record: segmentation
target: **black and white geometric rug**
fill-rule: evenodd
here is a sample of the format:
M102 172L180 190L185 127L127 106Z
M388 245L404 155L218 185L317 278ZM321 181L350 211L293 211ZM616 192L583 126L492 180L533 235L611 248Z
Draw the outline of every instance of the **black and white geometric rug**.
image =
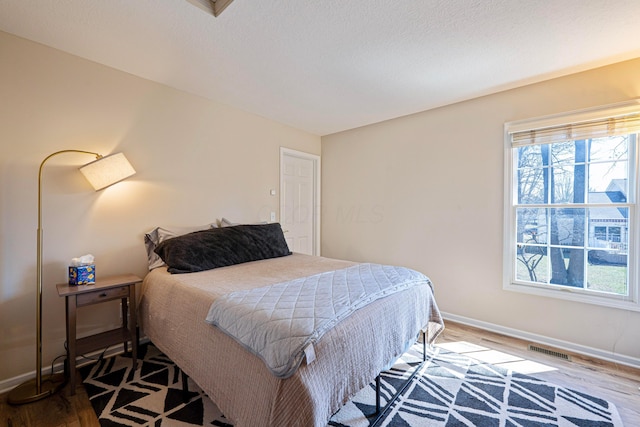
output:
M547 427L557 426L566 427L618 427L622 425L617 409L611 403L593 396L559 386L497 366L482 362L438 347L428 349L426 361L404 391L391 406L377 425L392 427L416 426ZM210 399L189 379L188 395L182 392L182 377L178 368L152 344L140 346L138 369L131 373L131 359L125 356L117 356L80 369L85 387L102 426L231 426ZM331 418L328 426L370 427L375 418L365 417L375 411L375 387L373 383L360 392ZM413 347L388 371L381 375L382 405L406 383L406 379L422 359L420 344Z
M138 365L136 370L132 373L132 361L128 355L120 355L104 359L94 364L80 368L84 386L101 426L169 426L173 427L192 426L231 426L218 409L202 390L189 379L187 395L183 391L181 371L171 360L151 344L139 346L138 353Z
M377 426L399 427L410 426L431 426L454 427L460 426L503 427L570 427L619 427L623 425L616 407L610 402L584 393L558 386L531 376L518 373L513 370L483 362L436 346L427 350L426 362L418 368L417 374L386 412ZM332 418L330 426L369 427L371 423L362 415L374 413L375 387L371 385L360 392L337 413ZM422 360L421 345L414 345L394 366L382 376L382 389L386 396L393 396L397 389L406 383L403 379L409 376L410 366Z

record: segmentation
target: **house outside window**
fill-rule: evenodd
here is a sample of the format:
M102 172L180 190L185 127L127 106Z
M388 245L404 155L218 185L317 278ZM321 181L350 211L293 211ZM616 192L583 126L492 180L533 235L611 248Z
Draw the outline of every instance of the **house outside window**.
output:
M637 134L640 130L640 103L635 101L608 107L505 124L505 212L504 289L623 308L640 310L638 299L638 228L637 189L638 175Z

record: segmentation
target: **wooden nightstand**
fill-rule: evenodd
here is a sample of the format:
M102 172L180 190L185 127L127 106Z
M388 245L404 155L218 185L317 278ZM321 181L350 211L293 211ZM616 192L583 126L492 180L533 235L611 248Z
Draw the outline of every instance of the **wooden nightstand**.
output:
M67 356L71 389L71 395L75 394L76 356L84 354L124 342L124 351L128 352L127 343L131 341L131 351L134 370L137 364L137 355L138 339L135 290L135 285L143 280L139 277L131 274L99 278L95 284L71 286L66 283L57 284L56 286L59 296L66 298L66 324ZM76 312L77 308L109 301L121 298L122 304L122 326L116 329L81 338L76 338Z

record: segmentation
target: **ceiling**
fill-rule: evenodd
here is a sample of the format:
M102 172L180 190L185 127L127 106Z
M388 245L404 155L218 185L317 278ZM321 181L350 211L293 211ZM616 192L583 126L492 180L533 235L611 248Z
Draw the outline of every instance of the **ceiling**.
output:
M0 29L123 71L220 102L321 136L620 61L640 57L640 0L235 0L217 17L186 0L0 0Z

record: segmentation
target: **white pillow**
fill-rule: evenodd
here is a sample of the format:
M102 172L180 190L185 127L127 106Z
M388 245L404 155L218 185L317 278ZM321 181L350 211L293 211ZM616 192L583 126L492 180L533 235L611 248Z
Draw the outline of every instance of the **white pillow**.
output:
M244 223L235 223L223 217L220 221L220 227L227 227L231 226L240 225ZM260 221L262 222L252 223L253 224L267 224L267 221Z
M221 226L219 227L226 227L231 226L238 225L237 223L233 223L227 219L223 217L220 221L219 225Z
M195 231L199 231L217 227L217 223L210 223L201 226L181 227L172 227L168 228L164 227L157 227L148 232L144 236L145 248L147 253L149 270L164 266L165 264L161 258L154 251L157 246L162 242L167 239L190 233Z

